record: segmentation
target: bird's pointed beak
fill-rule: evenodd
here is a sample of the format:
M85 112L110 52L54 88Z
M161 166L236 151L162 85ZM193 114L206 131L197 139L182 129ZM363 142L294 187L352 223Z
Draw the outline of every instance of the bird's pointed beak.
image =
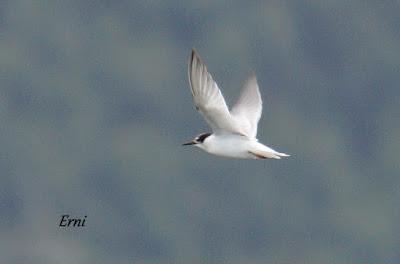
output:
M190 141L186 142L182 144L183 146L188 145L193 145L197 143L193 140Z

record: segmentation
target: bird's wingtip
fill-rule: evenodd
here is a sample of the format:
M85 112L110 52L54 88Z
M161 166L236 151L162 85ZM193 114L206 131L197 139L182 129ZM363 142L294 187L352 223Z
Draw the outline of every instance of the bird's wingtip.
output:
M252 69L250 72L249 77L250 79L254 79L257 80L256 72Z
M201 61L200 55L199 54L194 47L191 49L191 51L190 60L193 61L195 59L199 61Z

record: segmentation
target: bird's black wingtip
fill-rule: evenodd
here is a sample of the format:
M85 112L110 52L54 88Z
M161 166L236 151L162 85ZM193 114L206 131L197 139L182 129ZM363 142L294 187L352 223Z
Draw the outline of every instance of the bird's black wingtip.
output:
M192 47L191 51L191 55L190 57L192 62L195 58L200 61L201 61L200 57L198 53L194 47Z

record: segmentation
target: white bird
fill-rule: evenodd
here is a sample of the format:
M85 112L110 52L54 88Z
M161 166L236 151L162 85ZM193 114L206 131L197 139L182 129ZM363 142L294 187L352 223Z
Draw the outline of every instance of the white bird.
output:
M214 133L205 133L201 134L194 139L182 145L193 145L209 153L216 155L234 158L255 159L261 159L270 158L279 159L290 155L278 152L271 148L259 143L256 137L257 133L257 125L262 113L262 101L256 77L254 74L250 76L242 89L240 97L230 112L219 88L195 50L192 50L188 66L188 70L189 80L194 102L196 108L202 115L211 128Z

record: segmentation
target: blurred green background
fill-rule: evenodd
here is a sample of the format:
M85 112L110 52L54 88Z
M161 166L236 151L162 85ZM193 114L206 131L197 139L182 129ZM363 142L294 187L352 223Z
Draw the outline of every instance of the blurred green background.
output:
M2 1L0 7L0 263L316 263L400 263L400 165L400 2L363 0L262 1ZM192 46L199 52L230 104L235 100L243 83L252 70L257 74L265 107L258 134L259 141L293 156L280 160L237 160L215 157L193 148L183 148L180 143L210 129L193 107L187 76L187 62ZM58 228L61 214L87 218L85 228Z

